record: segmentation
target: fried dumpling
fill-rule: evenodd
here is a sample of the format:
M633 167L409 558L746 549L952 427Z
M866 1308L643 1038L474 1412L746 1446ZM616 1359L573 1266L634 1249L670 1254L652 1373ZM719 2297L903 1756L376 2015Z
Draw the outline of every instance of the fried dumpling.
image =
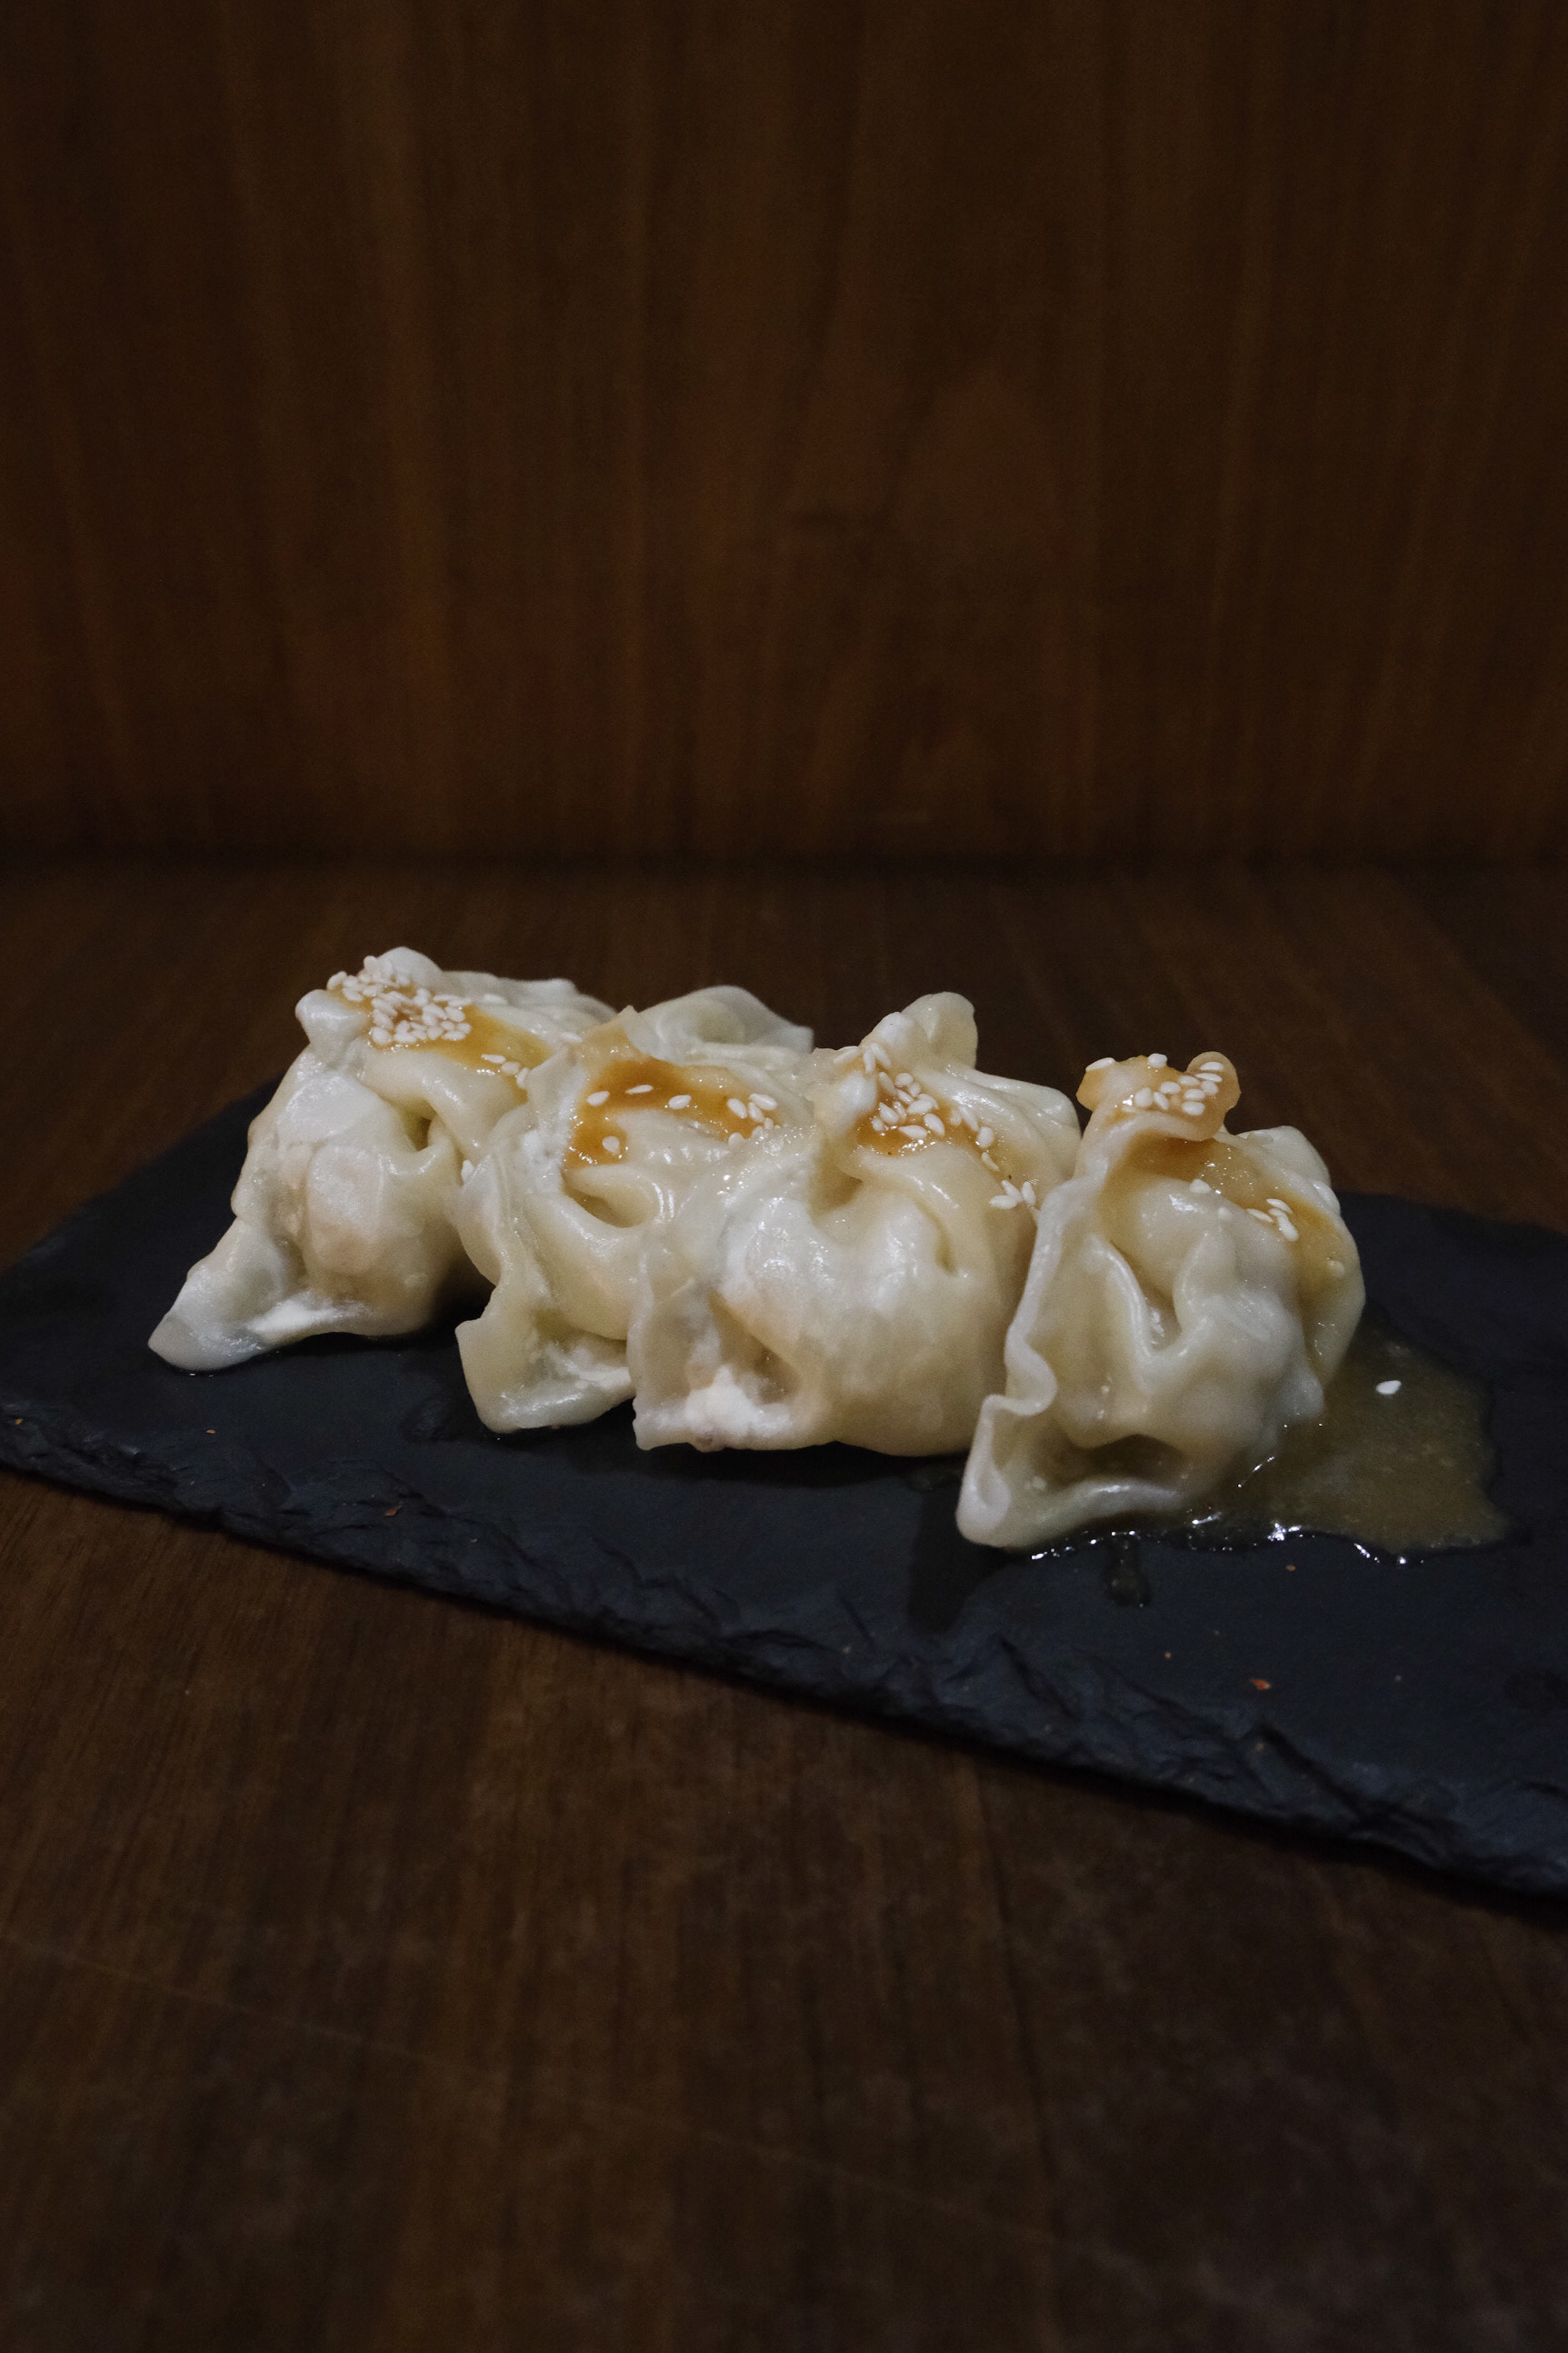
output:
M1227 1474L1237 1476L1270 1453L1287 1426L1318 1418L1364 1302L1358 1257L1319 1155L1293 1127L1230 1135L1222 1124L1240 1092L1229 1061L1207 1052L1176 1074L1161 1054L1090 1066L1079 1094L1092 1113L1072 1176L1044 1202L1023 1299L1006 1340L1006 1384L983 1405L959 1502L959 1528L973 1541L1019 1549L1043 1545L1097 1519L1188 1507Z
M626 1343L649 1237L668 1221L701 1172L754 1153L761 1142L808 1116L802 1078L812 1034L783 1020L742 988L715 987L605 1021L532 1075L527 1102L500 1122L461 1198L458 1226L471 1259L494 1286L482 1315L458 1327L465 1376L481 1419L497 1431L557 1425L590 1419L631 1396Z
M1035 1207L1071 1169L1079 1131L1071 1105L1055 1090L978 1072L973 1009L961 997L932 994L881 1021L857 1048L817 1059L808 1119L779 1127L746 1154L714 1164L649 1245L628 1350L638 1444L795 1448L835 1439L892 1453L942 1452L968 1445L983 1398L1002 1380L1002 1341L1022 1288L1033 1239Z
M219 1370L276 1346L325 1332L382 1336L418 1329L447 1299L479 1286L452 1222L462 1179L499 1119L521 1101L530 1070L604 1019L609 1009L561 979L521 983L478 972L446 972L415 951L398 947L305 996L296 1009L309 1042L250 1129L248 1151L232 1201L236 1220L213 1251L192 1268L177 1298L151 1337L154 1351L185 1370Z

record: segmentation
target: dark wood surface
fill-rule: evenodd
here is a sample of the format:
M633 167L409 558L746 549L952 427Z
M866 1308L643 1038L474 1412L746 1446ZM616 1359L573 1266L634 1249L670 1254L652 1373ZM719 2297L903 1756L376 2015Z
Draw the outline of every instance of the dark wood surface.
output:
M1568 756L1568 11L1554 0L8 0L0 40L0 839L43 848L552 853L1562 854Z
M8 1476L0 1476L0 2339L8 2353L1546 2353L1568 2336L1568 1905L1503 1902L1391 1862L855 1721ZM405 939L450 961L571 975L613 1001L736 978L837 1038L928 986L972 993L991 1066L1068 1082L1100 1051L1223 1046L1241 1067L1246 1122L1300 1121L1344 1181L1568 1226L1568 948L1556 874L1037 877L510 873L481 871L41 870L0 880L9 981L0 1261L289 1056L293 996L338 965Z

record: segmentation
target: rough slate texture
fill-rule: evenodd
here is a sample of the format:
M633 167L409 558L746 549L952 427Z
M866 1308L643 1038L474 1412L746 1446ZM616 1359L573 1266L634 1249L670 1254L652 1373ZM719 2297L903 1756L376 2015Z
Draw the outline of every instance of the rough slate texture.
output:
M0 1460L74 1485L216 1521L237 1534L1029 1755L1170 1787L1285 1823L1384 1841L1424 1861L1532 1892L1568 1891L1568 1455L1559 1443L1568 1391L1568 1239L1374 1197L1348 1201L1373 1297L1407 1335L1489 1378L1501 1470L1494 1492L1519 1530L1505 1546L1393 1563L1323 1536L1220 1554L1144 1541L1135 1567L1106 1536L1041 1565L969 1546L953 1528L954 1488L931 1471L838 1447L784 1456L638 1454L626 1409L586 1429L500 1440L482 1430L468 1399L449 1334L392 1345L320 1341L222 1376L180 1375L150 1355L144 1339L194 1255L217 1237L257 1096L240 1103L62 1227L0 1280Z

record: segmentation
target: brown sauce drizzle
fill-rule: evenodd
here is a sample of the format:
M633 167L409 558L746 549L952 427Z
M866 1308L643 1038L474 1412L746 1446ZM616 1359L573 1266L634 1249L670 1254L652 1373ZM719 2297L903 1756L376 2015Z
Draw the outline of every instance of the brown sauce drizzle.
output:
M1154 1132L1143 1138L1107 1184L1107 1215L1114 1218L1120 1197L1152 1174L1188 1187L1197 1178L1239 1213L1273 1226L1294 1247L1300 1292L1307 1296L1340 1280L1344 1273L1342 1232L1298 1175L1264 1166L1244 1140L1219 1135L1194 1140ZM1282 1201L1294 1235L1287 1234L1276 1204Z
M1246 1543L1279 1530L1338 1535L1394 1554L1485 1545L1503 1539L1510 1523L1485 1492L1497 1462L1487 1428L1488 1396L1484 1382L1445 1363L1398 1335L1382 1315L1368 1310L1328 1394L1322 1418L1288 1431L1275 1455L1251 1471L1228 1492L1208 1495L1195 1512L1169 1522L1219 1543ZM1397 1390L1381 1395L1379 1385L1397 1381Z
M554 1050L543 1039L499 1018L492 1008L474 1001L462 1001L460 1008L447 1008L467 1025L467 1034L459 1038L392 1038L381 1045L367 1030L366 1040L374 1051L387 1053L437 1052L449 1060L482 1072L512 1077L521 1089L523 1071L542 1064Z
M973 1114L974 1126L969 1125L958 1107L933 1094L922 1082L914 1099L925 1107L893 1124L887 1124L889 1113L898 1107L889 1092L897 1073L878 1073L883 1082L878 1104L862 1115L851 1133L850 1143L890 1158L912 1155L943 1141L967 1146L999 1182L1006 1182L1014 1173L1006 1145L981 1113ZM931 1117L941 1121L941 1131L929 1124ZM884 1125L875 1124L879 1112L883 1115Z
M468 1035L458 1040L441 1039L424 1046L394 1044L384 1051L434 1050L467 1067L505 1074L508 1062L521 1071L540 1065L554 1050L547 1042L499 1018L491 1009L471 1003L464 1006L463 1018L468 1024Z
M781 1106L764 1089L760 1092L723 1070L689 1068L630 1052L610 1057L581 1095L566 1153L569 1165L602 1167L623 1156L626 1140L622 1120L630 1112L657 1108L690 1120L716 1136L748 1139L765 1134L778 1124Z

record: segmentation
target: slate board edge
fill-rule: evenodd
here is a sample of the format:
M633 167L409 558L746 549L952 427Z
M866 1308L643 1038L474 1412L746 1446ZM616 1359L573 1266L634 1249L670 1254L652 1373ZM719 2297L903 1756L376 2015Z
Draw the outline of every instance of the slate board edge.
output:
M65 1412L41 1415L36 1403L0 1398L0 1464L24 1473L214 1526L267 1547L505 1610L543 1624L974 1744L1013 1757L1103 1775L1128 1788L1181 1795L1281 1828L1392 1850L1427 1867L1531 1896L1568 1895L1568 1791L1512 1782L1459 1787L1427 1776L1402 1789L1384 1768L1349 1767L1310 1753L1240 1703L1220 1712L1170 1701L1073 1650L1043 1662L992 1625L957 1626L943 1662L912 1652L869 1679L858 1667L853 1613L842 1611L833 1630L850 1641L804 1644L798 1629L716 1628L680 1593L664 1623L647 1610L648 1583L626 1557L598 1543L602 1570L588 1595L574 1592L571 1567L402 1489L398 1528L386 1522L384 1473L372 1463L342 1463L343 1528L289 1531L278 1476L236 1445L203 1465L221 1472L222 1497L195 1465L165 1472L163 1493L150 1503L146 1459ZM467 1541L443 1574L431 1573L427 1546L403 1547L400 1537L435 1524ZM1168 1768L1151 1766L1151 1734L1169 1748ZM235 1485L247 1474L255 1497L247 1507L234 1504ZM964 1690L984 1677L987 1704L966 1704ZM813 1663L809 1680L790 1669L804 1651ZM1216 1738L1233 1769L1215 1770ZM1136 1725L1136 1742L1116 1736Z

